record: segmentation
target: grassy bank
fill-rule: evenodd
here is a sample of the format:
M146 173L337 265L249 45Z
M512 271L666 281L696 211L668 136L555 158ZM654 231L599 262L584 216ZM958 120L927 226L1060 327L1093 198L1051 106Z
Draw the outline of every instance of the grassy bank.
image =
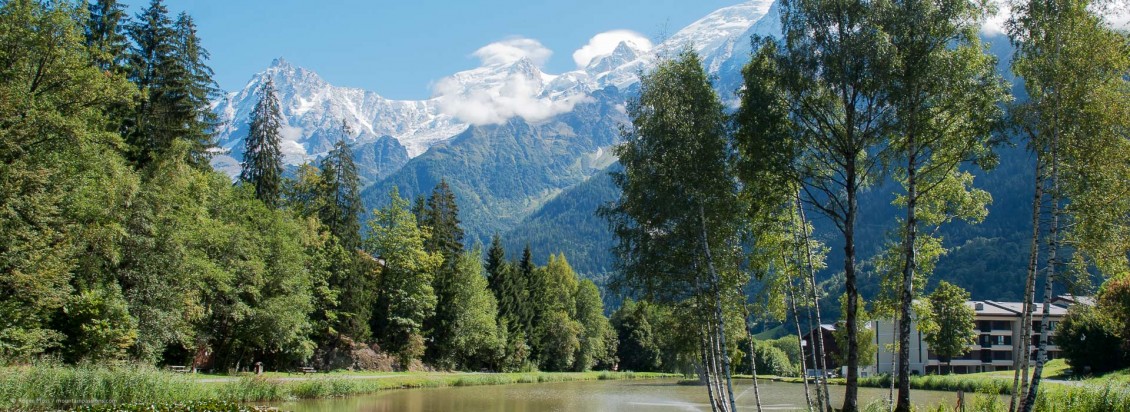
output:
M377 374L343 373L288 377L276 374L269 376L243 376L214 382L216 377L174 373L143 366L70 366L39 365L35 366L0 369L0 409L23 409L38 410L80 408L95 410L106 404L166 404L171 410L179 410L176 405L207 403L211 404L273 402L297 399L322 398L369 394L390 389L576 381L585 380L611 380L671 377L676 375L623 372L460 374L456 373L413 373ZM231 407L246 407L238 404Z
M1124 378L1129 374L1125 371L1104 376L1082 379L1070 376L1068 366L1061 360L1052 360L1046 367L1042 376L1047 380L1041 386L1035 410L1053 412L1130 412L1130 383ZM1012 390L1013 370L972 374L915 376L910 379L912 389L947 391L963 391L969 394L966 399L971 411L995 412L1008 410L1008 400L1003 401L999 395L1009 395ZM887 376L860 378L860 386L888 388L891 382Z

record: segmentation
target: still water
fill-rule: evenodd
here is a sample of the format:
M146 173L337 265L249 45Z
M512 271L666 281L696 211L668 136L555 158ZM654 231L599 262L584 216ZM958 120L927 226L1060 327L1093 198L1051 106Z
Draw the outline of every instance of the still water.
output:
M282 410L305 411L362 411L375 412L392 411L415 412L442 411L496 411L519 412L582 411L710 411L705 387L679 385L673 380L637 380L633 381L594 381L396 390L388 391L375 395L326 400L302 401L278 405ZM796 410L805 408L803 386L799 384L759 382L761 400L764 410ZM918 405L955 404L956 394L949 392L913 391L912 402ZM734 391L739 410L755 411L755 399L750 380L735 381ZM887 398L888 391L884 389L860 388L861 405ZM831 386L832 404L838 407L842 402L843 386Z

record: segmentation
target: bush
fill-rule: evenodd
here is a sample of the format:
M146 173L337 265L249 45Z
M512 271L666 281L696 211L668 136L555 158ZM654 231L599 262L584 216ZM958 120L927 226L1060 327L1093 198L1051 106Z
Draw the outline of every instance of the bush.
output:
M1065 358L1075 374L1093 373L1100 374L1128 367L1127 354L1121 348L1122 343L1117 335L1113 323L1098 310L1086 305L1074 305L1058 328L1054 341L1061 349Z

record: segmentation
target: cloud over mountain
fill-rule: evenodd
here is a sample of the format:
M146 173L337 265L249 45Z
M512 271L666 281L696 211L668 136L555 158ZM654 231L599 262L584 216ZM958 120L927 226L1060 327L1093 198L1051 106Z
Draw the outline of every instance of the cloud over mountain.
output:
M595 57L611 54L621 42L627 42L636 49L643 51L648 51L653 47L652 42L646 37L636 32L628 30L615 30L598 34L591 38L587 44L574 52L572 56L578 68L585 68Z

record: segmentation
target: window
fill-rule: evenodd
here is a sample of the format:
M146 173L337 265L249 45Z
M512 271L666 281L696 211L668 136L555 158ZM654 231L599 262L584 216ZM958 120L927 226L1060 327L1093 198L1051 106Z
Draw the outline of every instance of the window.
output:
M1012 351L993 351L992 356L993 360L1012 360Z
M992 330L1012 330L1011 321L992 321Z

